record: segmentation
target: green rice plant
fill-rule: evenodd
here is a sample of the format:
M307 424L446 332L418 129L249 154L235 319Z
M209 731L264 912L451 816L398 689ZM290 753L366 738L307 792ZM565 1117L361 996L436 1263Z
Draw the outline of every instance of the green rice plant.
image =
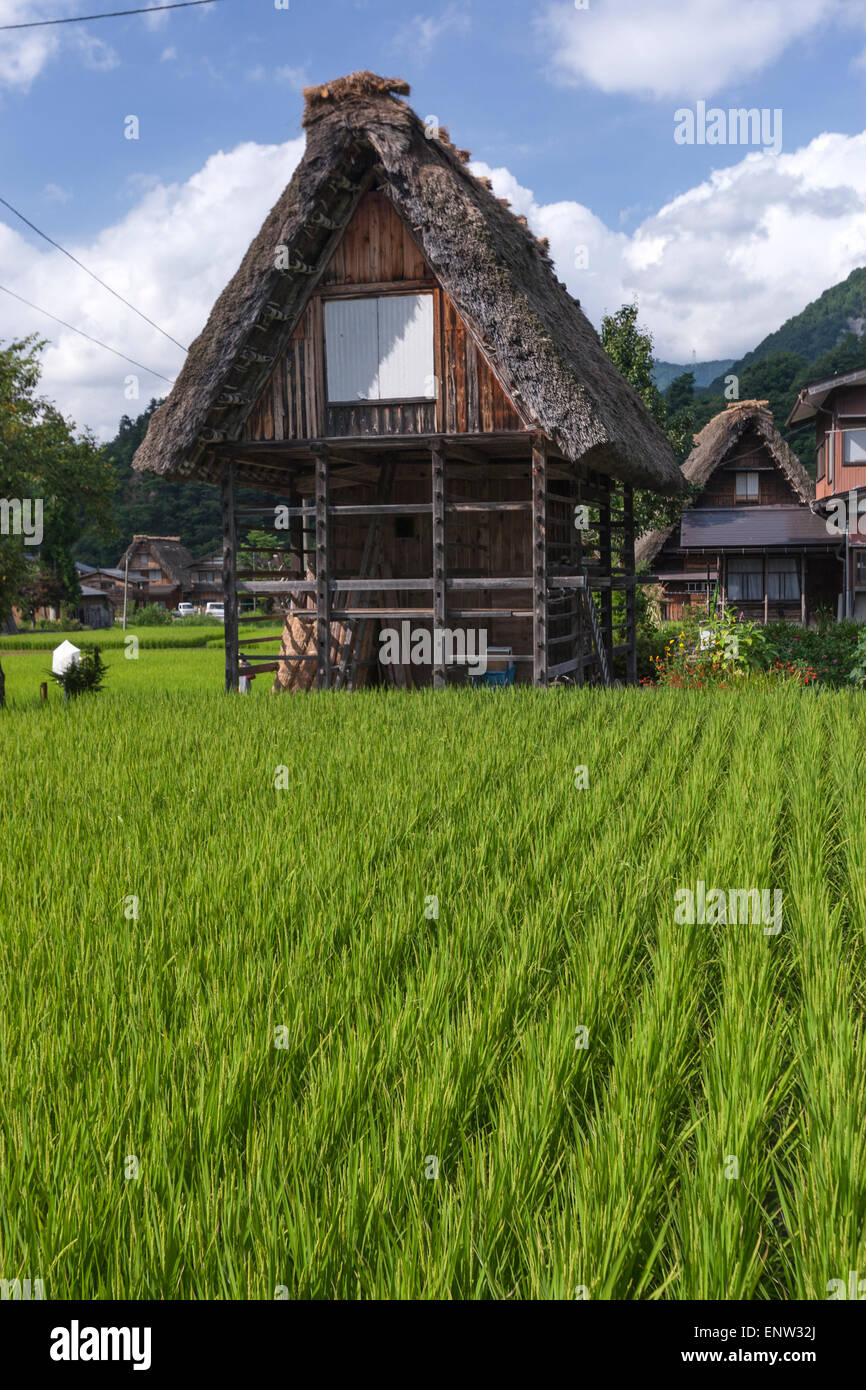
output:
M11 705L0 721L0 1275L44 1279L47 1298L273 1298L279 1288L299 1298L822 1298L829 1279L864 1269L866 1106L861 1059L866 894L858 862L866 821L856 762L865 722L857 694L783 687L712 691L529 689L271 697L263 676L249 698L221 695L221 651L108 651L108 681L100 702L38 701L42 653L7 658ZM782 888L783 927L677 922L677 893L702 881L725 888Z

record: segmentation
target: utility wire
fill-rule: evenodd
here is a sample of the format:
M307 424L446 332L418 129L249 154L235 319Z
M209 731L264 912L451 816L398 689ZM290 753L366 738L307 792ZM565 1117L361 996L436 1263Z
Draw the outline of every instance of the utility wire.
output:
M58 243L38 228L6 200L0 196L0 203L7 208L24 223L46 241L61 252L99 284L151 326L161 333L183 351L188 352L187 348L116 291Z
M0 290L29 307L43 314L57 323L99 346L125 361L166 382L170 385L174 384L172 380L134 360L117 350L29 301L7 287L0 285Z
M128 15L147 14L168 10L198 6L204 4L217 3L221 0L179 0L179 3L157 5L128 10L91 15L0 25L0 30L15 30L78 22L88 22L92 20L115 17L123 17Z

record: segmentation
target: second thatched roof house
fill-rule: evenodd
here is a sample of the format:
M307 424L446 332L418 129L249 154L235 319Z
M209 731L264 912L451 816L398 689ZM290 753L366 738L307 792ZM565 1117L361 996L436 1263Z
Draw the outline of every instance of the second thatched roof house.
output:
M436 632L497 645L520 680L607 679L618 651L634 674L632 487L678 492L683 483L669 447L637 395L614 368L575 299L557 278L546 245L466 166L469 159L431 119L423 123L403 100L409 89L404 82L358 73L306 91L306 153L193 346L168 400L154 415L134 466L171 477L207 479L223 487L227 687L237 684L236 583L280 601L288 617L282 651L261 666L278 665L278 683L293 689L387 679L403 685L465 679L465 664ZM283 549L279 579L259 560L238 566L237 486L264 488L282 507L245 524L273 525ZM433 636L429 649L419 640L396 670L383 667L380 628L395 623ZM615 635L611 599L615 586L628 590L625 629Z
M642 535L635 550L638 570L650 570L662 586L662 619L679 620L691 609L706 607L715 589L721 601L752 620L764 621L780 619L805 623L821 609L835 610L839 581L838 542L829 535L824 519L812 510L816 486L775 427L767 401L735 401L712 419L695 438L694 447L681 471L696 494L687 502L677 525Z

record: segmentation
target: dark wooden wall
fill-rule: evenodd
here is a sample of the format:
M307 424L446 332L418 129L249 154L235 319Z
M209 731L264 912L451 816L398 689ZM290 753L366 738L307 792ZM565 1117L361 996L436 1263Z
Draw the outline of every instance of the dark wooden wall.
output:
M727 458L718 465L694 505L699 508L740 506L747 507L774 505L800 505L800 499L793 486L774 463L763 439L752 432L748 432L733 445ZM735 473L740 469L758 471L758 501L737 501L735 494Z
M244 427L242 439L266 441L331 437L522 431L525 425L413 239L408 228L382 193L365 193L290 340ZM323 299L353 294L422 291L429 289L434 295L434 349L439 392L436 401L328 406L325 387Z

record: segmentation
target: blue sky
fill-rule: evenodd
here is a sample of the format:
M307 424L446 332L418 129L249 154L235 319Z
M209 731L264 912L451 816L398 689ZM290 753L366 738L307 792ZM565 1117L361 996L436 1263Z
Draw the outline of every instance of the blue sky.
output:
M293 0L285 11L269 0L224 0L205 8L0 34L0 194L183 342L190 342L301 153L301 87L362 67L409 79L416 111L436 115L539 232L549 236L560 271L597 325L603 312L636 295L661 357L736 356L866 259L866 6L846 0L615 0L396 4L391 0ZM107 296L0 207L0 282L172 378L183 354ZM0 337L37 329L51 338L45 383L75 418L105 434L124 410L122 365L2 295ZM782 154L740 145L676 144L675 111L716 106L782 110ZM125 0L0 0L0 24L122 7ZM124 139L124 118L138 116L140 139ZM165 386L142 374L141 397ZM577 246L587 247L588 264L578 265Z

